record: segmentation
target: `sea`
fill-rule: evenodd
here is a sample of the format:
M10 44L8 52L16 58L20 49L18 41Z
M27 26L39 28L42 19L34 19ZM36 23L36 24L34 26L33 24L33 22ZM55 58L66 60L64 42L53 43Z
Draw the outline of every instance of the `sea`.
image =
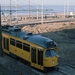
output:
M44 5L43 8L40 4L39 6L35 5L30 5L30 8L29 5L22 5L20 6L10 6L12 7L8 6L1 6L1 12L4 16L5 13L5 15L10 14L10 10L11 10L11 14L17 15L15 14L19 15L23 15L32 14L30 15L34 14L38 14L36 13L41 14L42 14L43 11L43 14L47 14L58 13L64 13L65 12L66 13L75 12L75 6L73 5L74 6L70 5L69 6L59 5Z

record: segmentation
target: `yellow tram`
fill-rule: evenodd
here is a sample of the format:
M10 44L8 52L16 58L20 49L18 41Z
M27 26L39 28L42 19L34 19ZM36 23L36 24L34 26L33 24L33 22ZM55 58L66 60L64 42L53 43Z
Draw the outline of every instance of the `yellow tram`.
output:
M21 58L26 61L30 63L30 67L31 66L38 69L43 70L43 71L53 67L56 67L58 64L58 48L56 43L52 40L46 37L40 36L42 35L37 35L30 33L22 32L20 28L16 28L8 26L3 26L2 29L2 45L3 51L11 56L13 56L15 58Z

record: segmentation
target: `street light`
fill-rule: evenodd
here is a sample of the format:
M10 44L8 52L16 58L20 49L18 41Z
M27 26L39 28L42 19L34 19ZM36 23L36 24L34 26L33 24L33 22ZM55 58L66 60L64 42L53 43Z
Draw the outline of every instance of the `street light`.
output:
M69 15L69 0L67 0L67 15Z
M37 21L38 19L38 3L37 5Z
M41 20L42 25L43 23L43 0L42 2L42 9Z
M29 1L29 22L30 20L30 0Z
M0 56L3 56L2 44L2 31L1 20L1 5L0 8Z
M65 1L64 3L64 19L65 17Z
M10 1L10 26L12 22L11 20L12 18L12 17L11 13L12 15L11 10L11 0Z

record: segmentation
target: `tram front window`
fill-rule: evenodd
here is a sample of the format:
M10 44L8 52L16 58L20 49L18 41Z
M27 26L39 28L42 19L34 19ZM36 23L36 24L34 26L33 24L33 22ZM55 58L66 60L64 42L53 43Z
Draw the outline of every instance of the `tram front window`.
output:
M58 54L54 51L56 50L46 50L45 55L45 57L52 57L57 55Z

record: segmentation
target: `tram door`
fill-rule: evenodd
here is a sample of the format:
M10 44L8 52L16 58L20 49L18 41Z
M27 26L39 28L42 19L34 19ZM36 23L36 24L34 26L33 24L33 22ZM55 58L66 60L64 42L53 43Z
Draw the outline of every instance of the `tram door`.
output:
M3 37L3 48L4 52L8 53L9 55L9 38Z
M37 50L35 49L37 48L32 48L31 51L31 66L35 67L39 69L42 69L43 71L43 51Z

